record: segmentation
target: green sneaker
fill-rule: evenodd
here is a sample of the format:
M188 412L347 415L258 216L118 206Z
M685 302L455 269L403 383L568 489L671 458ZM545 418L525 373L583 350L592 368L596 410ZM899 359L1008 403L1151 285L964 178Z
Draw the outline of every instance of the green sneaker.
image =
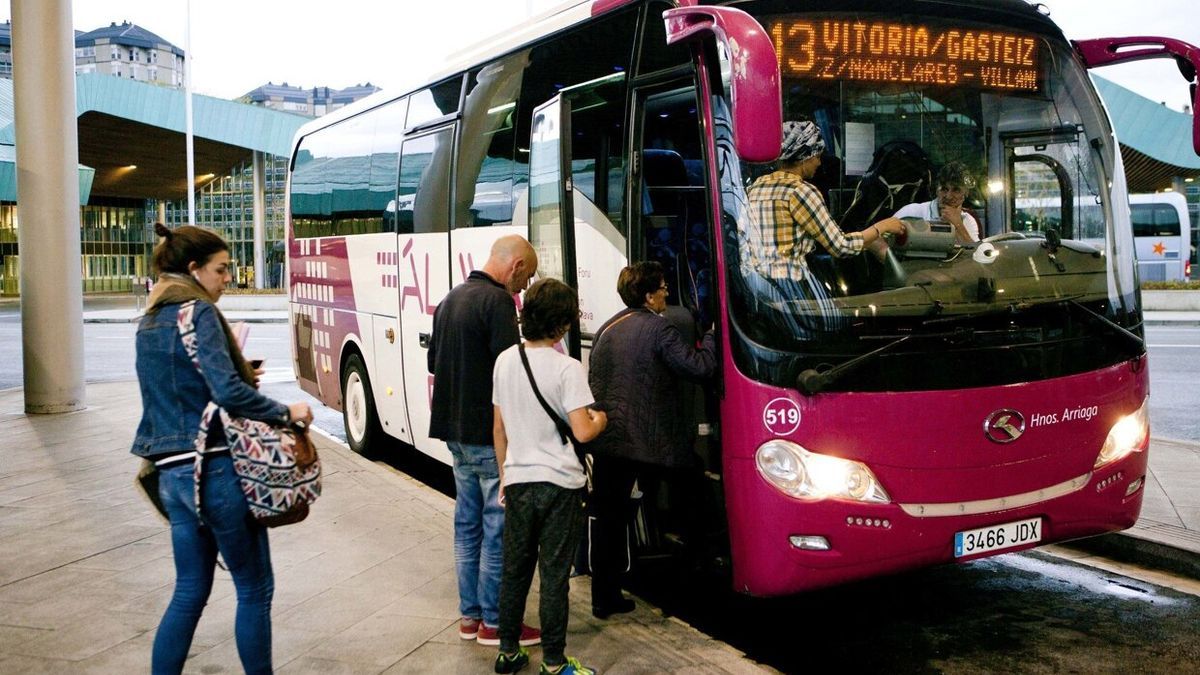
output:
M530 663L529 654L528 650L523 647L519 647L518 651L513 654L507 654L501 651L497 657L494 666L495 673L516 673Z
M584 666L575 658L567 656L566 663L560 665L553 669L549 668L544 662L540 665L539 675L596 675L597 671Z

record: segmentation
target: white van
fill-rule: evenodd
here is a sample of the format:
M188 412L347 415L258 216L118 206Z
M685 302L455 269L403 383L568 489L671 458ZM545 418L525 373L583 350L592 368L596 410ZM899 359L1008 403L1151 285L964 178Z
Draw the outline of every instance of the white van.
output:
M1140 281L1182 281L1190 278L1191 256L1191 226L1185 197L1177 192L1163 192L1150 194L1130 194L1131 217L1140 277Z

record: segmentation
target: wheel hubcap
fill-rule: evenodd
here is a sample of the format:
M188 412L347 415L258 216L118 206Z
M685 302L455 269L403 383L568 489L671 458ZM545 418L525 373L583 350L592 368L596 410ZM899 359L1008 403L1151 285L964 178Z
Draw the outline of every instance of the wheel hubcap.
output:
M346 385L346 417L348 430L352 438L356 443L361 442L364 436L366 427L366 410L365 391L361 377L356 371L349 375Z

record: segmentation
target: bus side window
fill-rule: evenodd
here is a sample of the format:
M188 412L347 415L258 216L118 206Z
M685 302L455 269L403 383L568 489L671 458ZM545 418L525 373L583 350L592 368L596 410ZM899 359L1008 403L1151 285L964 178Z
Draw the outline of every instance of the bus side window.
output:
M379 116L375 126L375 132L373 140L368 187L377 210L382 204L384 210L379 230L385 232L397 232L396 218L397 204L395 199L401 142L403 137L402 128L407 106L407 99L399 99L370 112Z
M508 225L513 221L512 193L515 144L514 123L517 111L517 98L530 52L526 49L470 73L464 108L458 157L453 227Z
M521 87L516 129L517 147L514 169L514 203L519 210L526 203L523 197L528 190L530 125L534 108L559 93L572 100L572 179L577 198L584 197L623 235L626 231L623 215L625 200L625 120L628 77L639 8L618 11L583 28L568 32L532 49Z
M401 155L399 187L397 195L397 218L398 232L402 234L416 234L449 231L450 154L453 146L453 125L442 127L431 133L405 138Z
M691 63L691 52L690 45L687 41L668 46L666 40L665 23L662 17L664 11L674 6L664 2L652 2L646 6L637 69L638 76Z
M403 115L404 100L399 100L371 110L316 132L302 140L297 152L291 190L291 207L295 237L305 238L378 233L393 230L395 178L398 145L376 136L377 128L386 129L388 116Z
M439 84L432 86L410 95L410 103L405 128L410 129L445 116L451 115L458 112L462 93L462 76L457 76Z

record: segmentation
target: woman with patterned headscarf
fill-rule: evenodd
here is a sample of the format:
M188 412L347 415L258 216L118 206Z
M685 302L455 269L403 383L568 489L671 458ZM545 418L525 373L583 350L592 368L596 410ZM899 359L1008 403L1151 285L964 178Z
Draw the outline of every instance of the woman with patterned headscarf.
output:
M818 189L809 182L819 168L825 147L820 128L812 121L789 121L784 123L779 169L757 179L748 190L750 225L747 232L749 249L744 264L752 268L743 272L755 273L777 289L782 282L809 282L810 273L804 258L819 245L834 257L846 257L859 254L887 233L901 234L904 230L903 222L894 217L884 219L859 232L845 234L832 218Z

